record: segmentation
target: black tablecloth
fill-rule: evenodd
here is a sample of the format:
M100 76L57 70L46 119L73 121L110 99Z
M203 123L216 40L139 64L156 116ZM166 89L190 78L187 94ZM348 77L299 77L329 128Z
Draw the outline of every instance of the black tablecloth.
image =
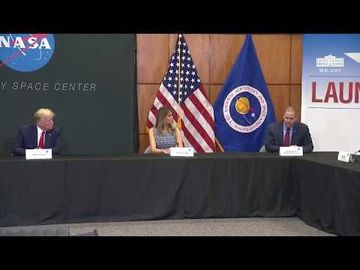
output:
M197 154L192 158L181 158L162 155L140 155L136 154L124 157L56 157L52 160L25 160L21 158L0 159L0 226L31 225L58 223L119 221L132 220L237 217L274 217L299 216L307 223L327 231L345 235L360 235L360 165L336 161L337 153L312 153L299 158L293 157L288 158L268 153L244 153L238 154L218 153L216 154Z
M298 216L308 224L326 231L342 235L360 235L360 163L348 163L337 161L336 153L315 153L300 158L294 162L294 178L298 185Z

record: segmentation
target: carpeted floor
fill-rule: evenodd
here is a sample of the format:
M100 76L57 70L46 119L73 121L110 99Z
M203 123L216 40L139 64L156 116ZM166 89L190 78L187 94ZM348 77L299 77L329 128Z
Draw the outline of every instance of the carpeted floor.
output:
M166 220L138 221L124 222L92 223L59 224L53 225L30 226L12 227L0 227L0 236L91 236L95 235L104 236L335 236L307 225L300 218L293 218L234 218L212 219L200 219Z

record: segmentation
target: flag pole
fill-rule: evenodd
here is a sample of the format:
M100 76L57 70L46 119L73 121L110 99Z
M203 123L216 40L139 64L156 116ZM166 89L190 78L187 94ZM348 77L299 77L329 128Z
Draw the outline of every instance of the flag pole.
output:
M178 64L179 62L178 73L178 101L178 106L180 106L181 99L180 95L181 79L181 50L180 46L181 44L180 40L181 34L178 34L179 45L178 48L178 55L179 59ZM177 126L180 130L181 128L181 119L180 110L176 113L178 113L178 117Z
M221 144L215 136L215 139L216 143L221 151L221 152L225 152Z

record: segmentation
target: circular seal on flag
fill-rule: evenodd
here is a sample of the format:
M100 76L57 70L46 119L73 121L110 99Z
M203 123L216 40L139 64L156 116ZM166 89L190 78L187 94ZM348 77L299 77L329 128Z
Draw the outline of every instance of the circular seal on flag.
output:
M247 85L243 85L235 88L227 95L224 101L223 109L223 113L225 120L230 127L239 132L244 133L250 133L254 131L260 127L265 120L267 115L268 109L267 103L263 95L260 91L253 87Z

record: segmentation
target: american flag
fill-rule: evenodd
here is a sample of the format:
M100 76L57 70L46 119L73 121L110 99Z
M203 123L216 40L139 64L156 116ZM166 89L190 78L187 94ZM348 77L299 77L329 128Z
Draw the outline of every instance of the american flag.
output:
M187 44L183 35L179 34L177 40L175 48L173 53L166 73L162 81L158 92L148 116L146 127L150 128L154 126L156 122L156 118L159 108L164 106L171 109L174 118L180 125L184 145L188 147L192 146L197 153L206 152L215 152L214 117L214 111L206 96L205 90L198 75Z

